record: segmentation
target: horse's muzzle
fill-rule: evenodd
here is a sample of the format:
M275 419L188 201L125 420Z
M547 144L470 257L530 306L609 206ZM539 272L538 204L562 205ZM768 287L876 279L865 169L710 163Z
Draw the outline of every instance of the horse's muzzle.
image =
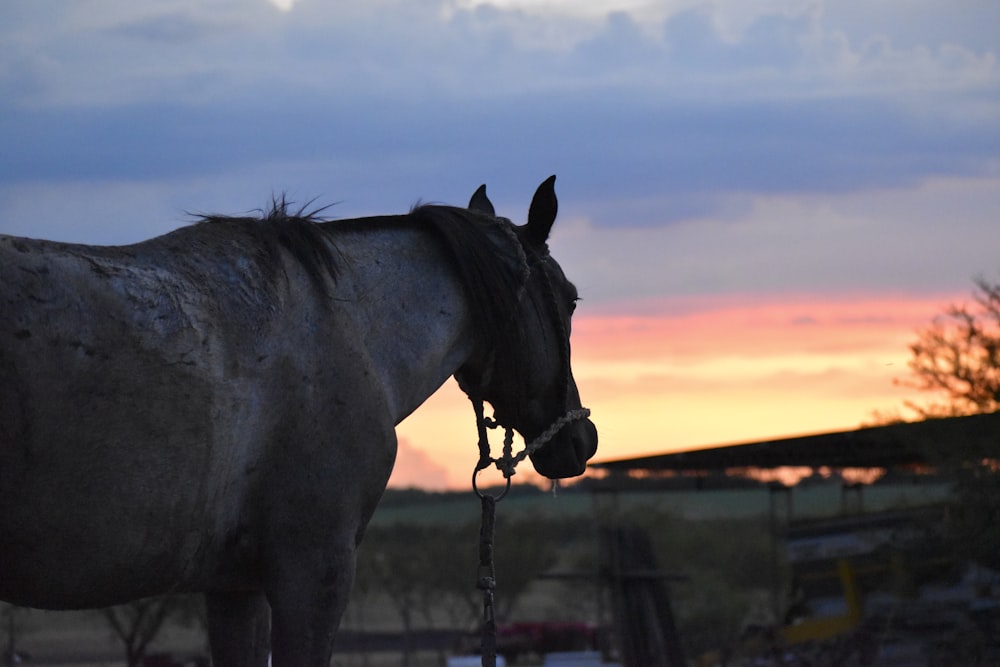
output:
M551 441L530 456L532 463L538 473L550 479L559 479L578 476L585 472L588 460L596 453L598 442L597 428L590 419L583 419L566 425Z

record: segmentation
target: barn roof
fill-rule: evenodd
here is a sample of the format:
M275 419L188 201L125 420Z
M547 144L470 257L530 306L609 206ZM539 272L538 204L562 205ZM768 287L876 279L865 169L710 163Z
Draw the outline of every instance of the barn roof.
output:
M1000 458L1000 412L974 416L945 418L861 428L855 430L815 434L632 458L597 462L589 465L611 472L646 471L716 471L734 468L775 468L789 466L844 468L885 468L933 465L956 452L956 446L961 444L961 456L967 459Z

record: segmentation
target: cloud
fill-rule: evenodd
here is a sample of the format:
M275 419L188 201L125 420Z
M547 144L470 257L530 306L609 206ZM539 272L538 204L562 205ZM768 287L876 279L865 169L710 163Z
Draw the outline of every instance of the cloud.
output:
M666 45L673 63L686 68L725 70L768 69L772 71L787 71L797 66L805 52L805 41L816 28L814 14L770 14L756 17L735 36L728 39L720 29L717 16L706 8L695 8L674 15L666 22L664 33Z
M270 4L271 4L283 12L287 12L292 10L295 4L295 0L268 0Z
M438 463L424 451L414 446L405 438L399 438L396 460L392 475L389 481L389 486L398 488L417 487L432 490L443 490L451 487L454 483L450 479L446 467Z
M655 225L718 214L730 201L728 193L842 192L913 184L939 174L974 175L986 172L1000 150L1000 132L990 132L989 122L954 123L939 132L930 131L931 119L918 121L881 104L855 100L708 107L679 104L663 107L643 98L560 95L508 99L505 104L472 100L447 105L431 98L408 102L405 114L390 101L358 95L346 100L298 99L290 106L281 95L271 101L210 107L162 103L99 109L8 110L0 131L6 154L0 165L0 180L11 183L41 180L159 180L181 178L209 178L255 165L309 164L326 171L326 191L363 196L365 188L384 191L385 176L410 185L409 201L476 186L466 175L491 183L524 173L525 190L549 173L559 173L562 197L587 208L598 225ZM275 179L271 188L287 188L288 178Z
M197 44L210 37L220 26L201 20L191 14L181 11L175 11L123 22L107 29L108 37L123 37L150 45L159 44L178 46Z
M27 8L0 68L0 137L6 148L0 167L2 182L202 179L248 168L304 171L302 164L326 170L337 195L384 188L385 180L412 185L410 200L466 187L465 173L493 183L527 173L532 181L557 171L563 194L589 208L598 225L655 225L718 214L735 193L840 192L912 184L937 174L976 175L989 171L999 150L996 52L979 44L937 43L896 44L891 34L868 34L855 22L830 25L816 3L770 3L767 11L738 12L727 5L678 6L651 18L630 3L606 3L607 15L574 15L566 4L553 10L387 1L378 3L305 4L277 16L272 9L175 3L163 9L122 4L98 18L67 11L47 23Z
M985 28L975 26L996 16L996 9L970 7L960 29L942 31L941 26L955 23L955 10L927 3L916 31L911 17L880 22L877 32L838 7L814 2L761 3L747 7L731 3L667 3L655 12L631 2L605 3L600 11L545 11L553 5L507 5L385 0L378 2L306 3L278 16L264 4L174 2L150 6L109 2L101 14L42 9L21 0L20 20L7 25L11 49L6 57L21 66L0 69L0 86L27 64L33 64L42 94L30 98L34 104L99 104L148 100L184 102L202 96L217 100L253 90L328 90L333 97L375 93L411 95L423 93L485 98L521 91L599 91L621 85L682 100L712 96L717 100L784 99L806 96L878 94L867 79L875 75L878 82L927 88L926 74L938 70L950 76L930 78L932 84L950 89L996 85L996 37L985 39ZM184 87L191 78L212 80L214 88ZM854 14L865 15L866 8L855 6ZM980 37L964 41L967 31Z
M93 239L142 239L140 217L178 219L185 210L240 212L259 206L274 191L290 190L301 200L344 201L338 216L403 211L419 198L462 203L479 183L487 181L500 211L521 220L532 188L549 173L558 173L563 218L587 221L588 266L607 296L650 290L711 290L738 284L769 287L793 279L805 288L827 285L834 277L860 286L884 264L898 268L895 283L924 284L920 268L892 245L941 243L940 219L957 217L942 209L936 222L905 202L931 200L916 193L949 177L975 183L996 173L1000 144L995 40L985 41L974 20L926 6L941 24L921 19L922 28L897 28L879 11L872 28L844 10L812 2L776 2L740 9L734 4L669 3L652 15L634 2L603 2L599 12L578 12L572 4L383 2L304 3L283 14L262 3L242 7L181 1L156 6L112 1L100 16L71 10L44 12L25 2L15 21L0 28L12 46L0 60L0 193L0 225L8 225L32 193L53 201L80 198L80 219L100 228L104 218L83 205L135 191L160 192L147 210L136 210L129 237L95 231ZM847 201L894 207L891 221L821 209ZM982 234L981 213L968 210L977 221L956 221L968 234ZM649 228L652 236L603 233L609 228ZM861 265L838 270L837 257L851 257ZM905 228L910 215L922 218L919 228ZM977 191L976 201L996 205Z
M583 360L578 374L599 372L617 366L616 376L624 377L623 367L631 368L633 376L711 363L756 365L761 360L781 368L780 358L809 358L821 360L846 354L876 358L884 353L904 353L917 328L926 324L966 290L950 294L910 295L896 293L840 294L825 297L808 293L767 296L756 294L729 294L724 296L665 298L649 305L645 313L631 305L621 315L580 313L574 320L574 355Z
M933 179L916 186L829 194L735 195L729 205L720 204L718 213L655 228L598 226L589 222L589 213L571 202L563 208L572 208L554 232L553 251L569 277L577 283L584 300L579 311L640 307L642 300L666 296L708 298L714 294L814 294L859 293L874 289L903 293L966 291L975 275L998 270L994 249L1000 244L996 212L1000 207L1000 181L996 177L976 179ZM610 216L611 205L600 212Z
M935 0L910 0L905 7L905 20L901 20L900 7L891 3L875 3L864 0L840 0L822 3L823 21L829 30L855 36L886 35L901 48L907 49L951 43L963 43L976 50L996 50L998 35L994 27L1000 20L1000 6L993 3L983 3L978 0L956 0L945 7Z

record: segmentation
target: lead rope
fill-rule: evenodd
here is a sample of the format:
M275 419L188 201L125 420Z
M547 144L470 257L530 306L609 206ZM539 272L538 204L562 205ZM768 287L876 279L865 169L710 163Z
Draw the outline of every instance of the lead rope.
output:
M481 641L481 667L496 667L497 631L494 603L495 579L494 552L495 514L497 498L488 494L479 494L481 502L481 523L479 545L479 569L476 587L483 591L483 625Z
M591 411L586 408L570 410L529 443L517 455L513 454L513 428L505 427L503 453L494 459L491 455L487 429L499 428L500 424L484 415L484 405L481 399L471 398L476 415L480 457L473 474L472 481L474 491L481 501L481 521L479 545L479 567L476 587L483 591L483 625L481 641L481 667L496 667L497 643L497 629L494 602L496 583L494 556L495 548L494 544L496 515L496 504L508 493L517 464L549 442L564 426L574 421L589 417ZM504 489L495 496L480 490L477 481L478 472L494 464L504 474L505 483Z

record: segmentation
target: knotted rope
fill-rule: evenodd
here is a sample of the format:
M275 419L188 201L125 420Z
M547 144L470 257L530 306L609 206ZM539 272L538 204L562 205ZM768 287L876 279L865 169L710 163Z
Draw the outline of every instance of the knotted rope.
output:
M501 424L494 419L485 416L483 402L473 399L473 404L477 419L478 441L480 457L473 474L473 485L479 495L476 478L479 472L494 464L508 482L515 473L515 466L550 442L561 429L570 423L589 417L592 412L587 408L572 409L558 419L531 441L526 443L523 449L515 455L513 451L513 427L503 426L505 433L502 452L499 457L492 457L487 430L501 428Z

